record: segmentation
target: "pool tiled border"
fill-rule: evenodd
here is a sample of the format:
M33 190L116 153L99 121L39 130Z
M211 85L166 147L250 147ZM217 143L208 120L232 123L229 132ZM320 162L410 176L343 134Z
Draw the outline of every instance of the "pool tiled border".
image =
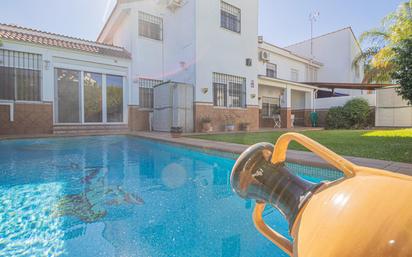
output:
M19 139L42 138L65 137L93 136L112 135L129 135L176 144L200 149L204 152L234 159L245 150L249 147L248 146L239 144L204 140L184 137L178 138L171 138L170 133L136 132L131 133L111 133L71 135L69 134L60 135L46 134L38 135L20 136L0 135L0 140L9 139ZM397 172L412 176L412 164L381 160L356 157L345 156L343 157L358 165ZM298 151L294 150L289 150L287 156L287 161L293 163L324 168L333 168L329 164L311 152Z

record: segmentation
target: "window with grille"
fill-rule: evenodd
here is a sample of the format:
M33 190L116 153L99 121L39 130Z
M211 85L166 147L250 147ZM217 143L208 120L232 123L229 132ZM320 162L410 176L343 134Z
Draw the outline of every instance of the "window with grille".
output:
M10 100L33 101L41 101L41 83L42 61L42 56L37 54L0 49L0 100Z
M154 86L158 85L159 84L163 82L161 80L145 79L141 79L143 78L139 79L139 104L141 108L147 108L152 109L154 106L154 97L153 90Z
M242 108L246 108L246 78L224 74L218 73L213 73L213 85L214 105L219 107Z
M241 32L241 10L238 8L234 6L222 1L221 4L221 27L239 33Z
M148 38L161 41L163 40L163 19L159 17L148 14L143 12L139 12L139 35Z
M267 63L266 68L266 76L272 78L277 78L277 65L275 64Z
M275 115L280 114L280 98L262 97L262 117L267 118L271 118Z
M299 70L295 69L291 69L291 81L293 81L298 82L299 80Z

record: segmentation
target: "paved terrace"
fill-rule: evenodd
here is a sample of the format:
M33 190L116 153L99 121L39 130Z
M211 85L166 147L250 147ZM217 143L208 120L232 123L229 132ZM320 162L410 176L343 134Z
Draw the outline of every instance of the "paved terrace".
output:
M178 138L171 138L170 133L148 132L135 132L131 133L128 132L124 133L110 133L110 135L130 135L150 139L163 141L169 143L182 145L199 148L205 151L219 151L229 153L229 157L235 158L245 150L249 147L248 146L239 144L204 140L184 137ZM343 157L358 165L397 172L412 176L412 164L381 160L356 157L345 156ZM294 150L289 150L287 154L287 161L290 162L304 165L320 167L331 168L331 166L323 160L311 152L298 151ZM16 136L12 135L0 135L0 140L5 139L39 138L61 137L76 136L92 136L97 134L66 135L58 135L49 134L45 135L36 135L24 136L20 135ZM105 135L104 133L96 135Z

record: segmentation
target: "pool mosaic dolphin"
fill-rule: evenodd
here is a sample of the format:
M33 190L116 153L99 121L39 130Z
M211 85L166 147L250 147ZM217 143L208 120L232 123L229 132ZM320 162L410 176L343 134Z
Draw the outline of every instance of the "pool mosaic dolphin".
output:
M105 206L117 206L125 204L140 205L144 204L144 200L137 195L124 190L119 186L111 186L106 184L106 177L109 171L105 168L95 168L90 173L80 180L81 183L85 185L84 191L78 194L67 195L60 199L55 209L55 216L61 217L62 216L73 216L78 218L84 222L89 223L95 222L105 217L107 213Z

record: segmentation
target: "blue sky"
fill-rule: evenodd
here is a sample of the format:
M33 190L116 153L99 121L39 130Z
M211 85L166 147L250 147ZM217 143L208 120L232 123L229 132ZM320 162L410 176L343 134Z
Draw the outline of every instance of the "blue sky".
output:
M403 0L260 0L259 33L264 36L267 41L281 46L285 46L310 38L310 32L309 13L313 11L320 11L319 19L315 26L315 35L319 35L351 25L357 35L370 28L378 26L381 18L396 8ZM1 0L0 17L0 23L14 24L91 40L95 40L114 4L114 0Z

